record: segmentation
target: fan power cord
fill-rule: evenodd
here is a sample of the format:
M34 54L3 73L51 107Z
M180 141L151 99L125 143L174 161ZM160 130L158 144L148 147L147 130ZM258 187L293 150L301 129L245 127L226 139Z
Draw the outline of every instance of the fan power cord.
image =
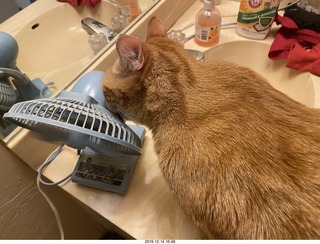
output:
M41 183L48 186L54 186L58 185L67 180L71 177L72 173L67 176L64 178L56 182L47 182L42 179L42 174L47 166L53 161L62 150L65 144L61 144L45 161L38 169L37 180L37 187L39 191L47 201L54 213L59 230L61 240L64 240L64 232L61 220L58 212L52 201L51 201L49 197L41 188L40 182Z
M72 173L71 173L62 179L56 182L47 182L42 179L42 174L47 166L55 159L62 150L65 144L61 144L46 160L38 169L38 177L40 182L45 185L50 186L55 186L60 184L67 180L71 177Z
M288 4L288 5L278 9L278 11L280 11L285 10L285 9L290 7L294 5L299 3L301 0L297 0L293 2Z

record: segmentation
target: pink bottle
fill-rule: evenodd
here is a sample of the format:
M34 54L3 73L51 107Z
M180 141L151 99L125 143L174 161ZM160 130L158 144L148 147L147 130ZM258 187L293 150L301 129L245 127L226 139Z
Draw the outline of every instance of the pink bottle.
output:
M195 22L195 42L199 45L205 47L210 47L215 45L219 43L220 36L221 20L221 15L219 11L215 6L215 1L213 0L204 0L204 7L200 9L198 13L197 14Z

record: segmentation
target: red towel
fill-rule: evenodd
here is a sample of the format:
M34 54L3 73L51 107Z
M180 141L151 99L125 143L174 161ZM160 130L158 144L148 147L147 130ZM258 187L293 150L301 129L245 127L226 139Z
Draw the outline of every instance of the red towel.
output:
M269 58L273 60L282 59L287 59L286 67L288 67L303 71L308 71L316 75L320 75L320 63L319 59L320 55L320 34L312 30L306 29L299 29L295 22L288 17L283 17L277 14L276 19L276 23L283 26L279 29L271 46L268 54Z
M302 47L298 44L293 45L286 62L286 66L290 68L293 68L302 71L309 71L309 72L314 74L320 76L320 43L309 50Z
M74 6L79 6L84 3L90 7L92 8L96 6L101 0L57 0L60 2L67 2Z
M294 21L288 17L284 17L277 15L275 20L277 24L281 24L282 26L278 31L272 44L268 55L270 59L274 60L287 58L291 49L293 45L297 44L297 43L304 47L309 48L313 47L320 42L320 34L312 30L304 29L299 29Z

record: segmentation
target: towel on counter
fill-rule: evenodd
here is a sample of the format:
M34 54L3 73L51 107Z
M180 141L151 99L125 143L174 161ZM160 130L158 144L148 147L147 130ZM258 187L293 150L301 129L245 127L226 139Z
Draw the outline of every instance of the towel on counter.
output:
M306 48L312 48L320 42L320 34L312 30L304 29L300 29L294 21L288 17L284 17L277 15L275 20L277 24L281 24L282 26L278 31L272 44L270 48L269 54L269 58L273 60L282 59L287 58L291 49L294 44L299 44Z
M299 29L298 25L294 21L288 17L284 17L277 15L275 20L277 24L281 24L282 26L278 31L272 44L271 45L268 55L270 59L274 60L281 59L287 59L286 66L290 68L298 69L299 70L312 72L313 74L320 75L319 61L310 61L315 59L313 57L319 57L320 53L319 42L320 44L320 34L312 30L306 29Z
M95 7L101 0L58 0L56 1L63 2L67 2L74 6L79 6L83 4L84 3L91 8Z
M302 71L308 71L313 74L320 76L320 43L315 46L312 49L308 50L302 47L298 44L293 45L286 62L286 66L290 68L296 69Z

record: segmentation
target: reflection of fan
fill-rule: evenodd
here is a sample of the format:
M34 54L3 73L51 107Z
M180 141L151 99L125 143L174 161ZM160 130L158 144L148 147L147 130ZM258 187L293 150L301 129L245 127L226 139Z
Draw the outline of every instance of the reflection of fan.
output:
M52 93L42 81L38 78L31 81L26 75L20 72L16 65L16 60L18 53L18 47L17 43L13 37L8 34L4 32L0 32L0 116L4 111L8 111L13 104L20 101L28 100L37 98L42 97L48 97L52 95ZM7 135L14 128L12 128L2 120L2 115L0 118L0 131L3 136Z
M17 100L17 95L12 86L6 82L0 80L0 110L8 110Z
M42 83L40 79L31 80L17 68L15 63L18 53L18 47L17 43L13 37L8 34L4 32L0 32L0 95L0 109L4 110L9 109L12 104L18 101L27 100L42 97L47 97L53 94L48 90L46 85Z
M13 105L9 111L4 116L5 119L13 123L39 133L44 139L54 141L60 141L76 149L84 149L72 176L73 181L103 189L123 193L126 191L137 158L141 151L141 141L144 136L145 130L137 126L128 126L105 108L105 102L101 88L101 81L104 73L96 70L85 75L76 83L71 92L63 91L58 98L32 100L18 103Z
M8 110L15 102L33 99L43 97L48 97L52 95L52 93L42 81L38 78L31 81L26 75L21 73L18 69L4 68L0 68L0 104L1 108ZM5 89L1 88L5 87Z

